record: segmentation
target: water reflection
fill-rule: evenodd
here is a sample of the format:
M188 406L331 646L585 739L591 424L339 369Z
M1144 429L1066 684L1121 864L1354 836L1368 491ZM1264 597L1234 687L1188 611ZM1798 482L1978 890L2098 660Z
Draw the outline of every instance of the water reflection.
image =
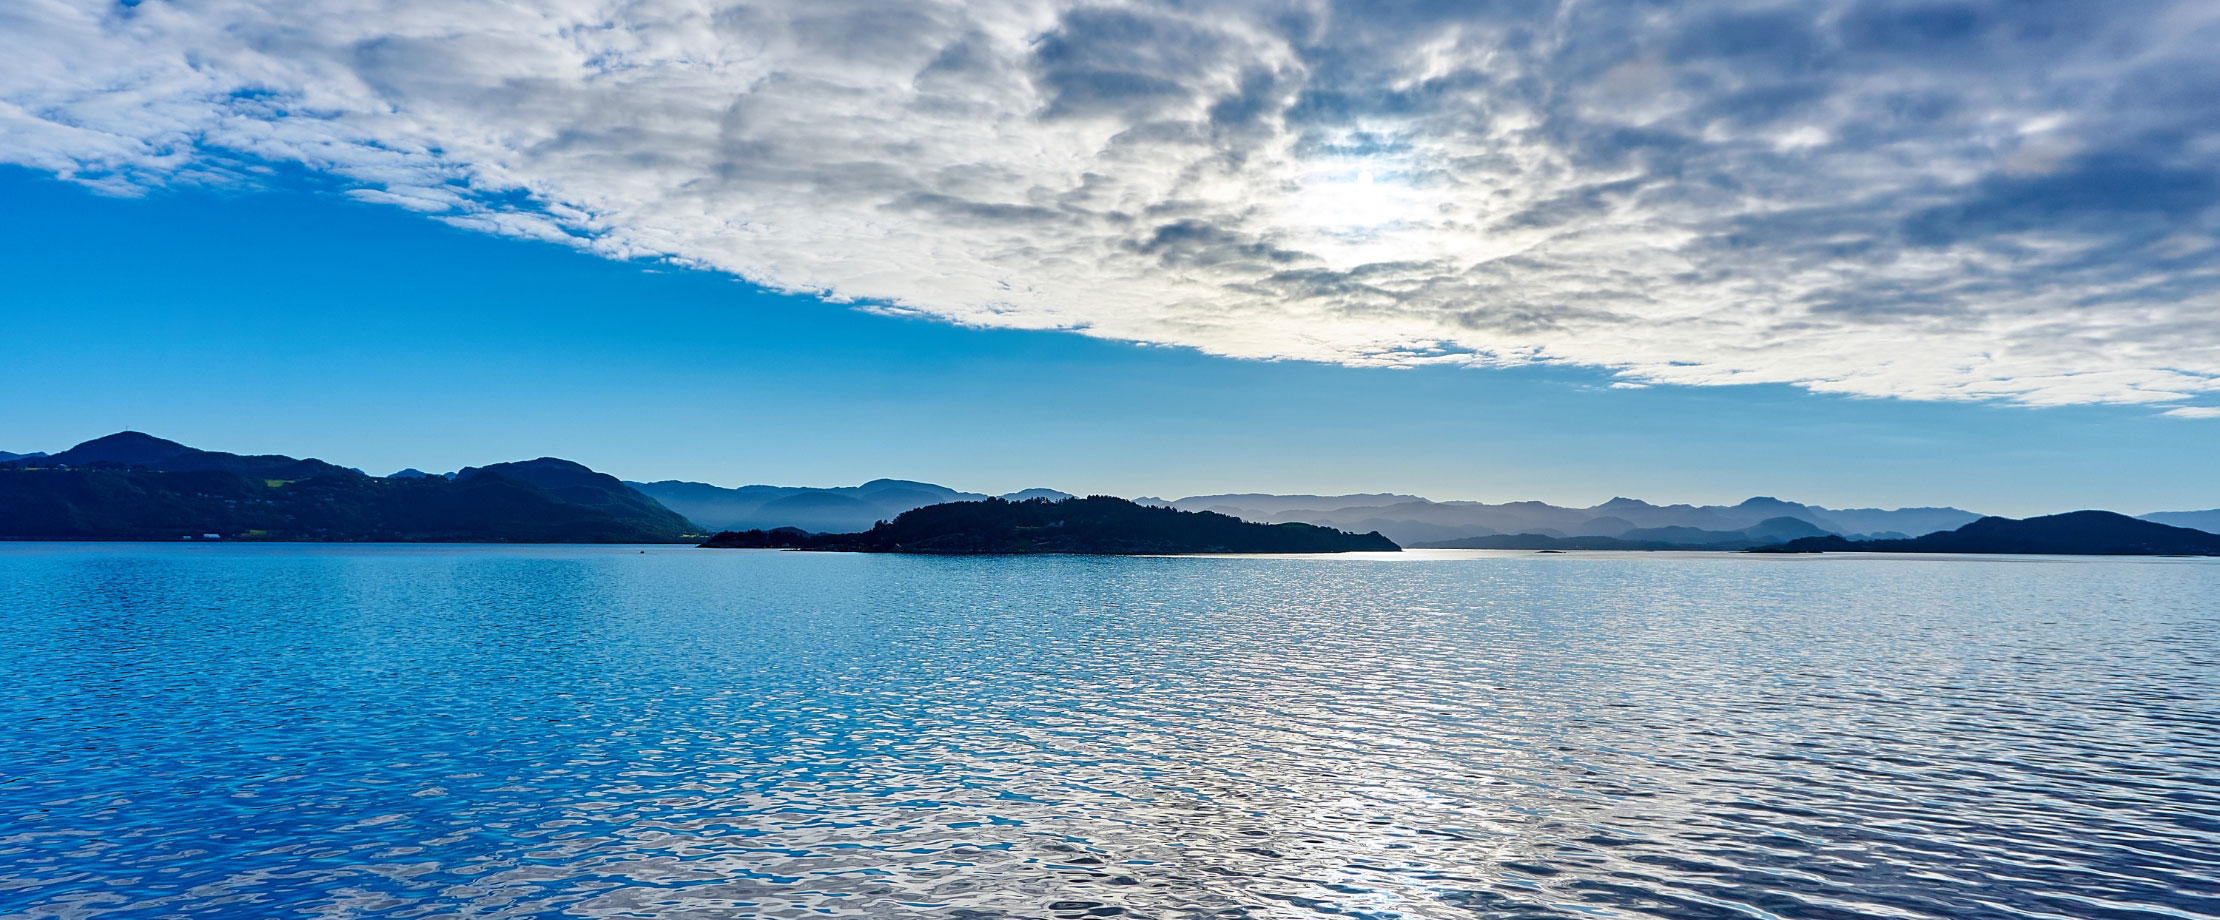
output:
M673 550L169 546L0 548L0 809L0 914L36 916L1173 917L2176 917L2220 914L2220 758L2215 713L2220 567L2201 562L1809 560L1460 554L1418 559L928 559Z

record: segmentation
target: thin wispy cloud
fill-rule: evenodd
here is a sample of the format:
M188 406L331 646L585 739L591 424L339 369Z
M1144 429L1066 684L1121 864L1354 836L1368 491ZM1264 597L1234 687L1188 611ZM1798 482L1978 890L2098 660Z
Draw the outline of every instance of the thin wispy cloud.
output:
M1059 329L1235 356L1381 365L1559 362L1613 369L1626 384L1784 383L1850 395L2054 404L2151 403L2196 418L2220 388L2220 5L2192 2L1349 4L755 3L193 2L118 4L23 0L0 10L0 158L123 193L179 182L254 182L274 164L341 176L352 195L490 232L565 242L614 257L660 257L730 272L771 287L971 325Z

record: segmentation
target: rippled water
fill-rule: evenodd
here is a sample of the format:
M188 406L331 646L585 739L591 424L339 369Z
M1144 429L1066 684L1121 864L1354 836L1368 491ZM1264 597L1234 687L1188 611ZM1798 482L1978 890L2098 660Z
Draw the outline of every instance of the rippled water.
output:
M1400 558L917 558L646 548L13 545L0 548L0 915L248 917L1732 917L2171 918L2220 915L2220 566L2208 561L1412 553Z

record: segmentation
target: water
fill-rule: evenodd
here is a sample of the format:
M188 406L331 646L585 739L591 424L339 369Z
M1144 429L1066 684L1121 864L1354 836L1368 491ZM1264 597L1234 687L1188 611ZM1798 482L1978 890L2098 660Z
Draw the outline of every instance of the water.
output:
M16 545L0 547L0 915L36 917L1721 917L2176 918L2220 915L2220 569L2213 561L1411 553L1402 558L915 558L650 548Z

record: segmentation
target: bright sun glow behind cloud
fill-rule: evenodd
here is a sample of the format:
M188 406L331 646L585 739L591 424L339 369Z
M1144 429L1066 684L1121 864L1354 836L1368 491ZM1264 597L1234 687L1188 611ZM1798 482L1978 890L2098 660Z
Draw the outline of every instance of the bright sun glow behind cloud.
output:
M1066 330L1237 356L1380 365L1554 361L1613 369L1627 383L1786 383L1826 392L1921 399L2160 404L2192 418L2220 387L2220 9L2195 2L2150 5L1838 2L1753 11L1737 4L1389 7L1312 2L1102 7L1049 3L470 2L197 0L133 5L29 0L0 15L0 158L126 193L174 182L252 182L272 162L338 175L354 195L482 230L730 271L764 285L966 324Z
M1336 165L1304 173L1295 180L1296 190L1287 197L1286 227L1301 231L1301 243L1329 267L1344 271L1368 264L1415 257L1429 246L1424 203L1409 188L1378 182L1372 168Z

